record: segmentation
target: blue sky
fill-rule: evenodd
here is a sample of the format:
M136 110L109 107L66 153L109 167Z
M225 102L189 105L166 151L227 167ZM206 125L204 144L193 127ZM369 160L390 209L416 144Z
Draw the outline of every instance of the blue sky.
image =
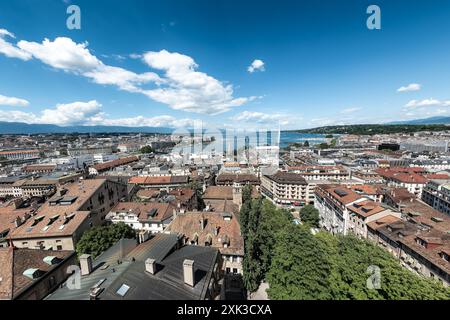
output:
M422 1L274 1L164 0L158 1L70 0L16 0L0 1L0 120L64 125L83 124L171 126L190 126L196 119L215 126L244 128L281 125L285 130L335 124L383 122L450 114L450 1ZM72 3L81 8L81 30L69 30L66 26L66 9ZM377 4L381 10L381 30L369 30L366 26L367 6Z

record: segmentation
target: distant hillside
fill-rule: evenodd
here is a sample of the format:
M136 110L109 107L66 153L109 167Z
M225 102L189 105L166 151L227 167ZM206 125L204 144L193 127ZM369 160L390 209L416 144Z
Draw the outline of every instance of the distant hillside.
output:
M369 135L379 134L402 133L412 133L422 131L443 131L450 130L450 126L441 124L426 125L420 124L413 125L409 124L368 124L364 125L350 125L330 126L301 130L295 130L295 132L305 133L324 134L346 134Z
M54 133L126 133L164 133L168 134L172 133L174 129L170 128L148 127L135 127L113 126L72 126L64 127L48 124L29 124L17 122L0 122L0 134L31 134Z
M414 125L433 124L450 124L450 117L438 116L434 117L433 117L421 119L417 119L405 121L401 121L391 122L387 124L409 124Z

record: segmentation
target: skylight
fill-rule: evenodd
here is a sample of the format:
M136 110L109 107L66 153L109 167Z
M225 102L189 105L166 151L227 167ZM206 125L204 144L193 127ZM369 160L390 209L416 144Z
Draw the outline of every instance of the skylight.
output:
M124 284L122 284L122 285L116 292L118 295L124 297L130 288L128 285Z

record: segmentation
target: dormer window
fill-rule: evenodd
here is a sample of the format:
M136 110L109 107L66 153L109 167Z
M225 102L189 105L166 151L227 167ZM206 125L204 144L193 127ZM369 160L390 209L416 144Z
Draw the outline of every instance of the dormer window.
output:
M423 240L419 238L416 238L416 243L421 246L424 247L426 247L426 242Z
M450 262L450 255L445 252L442 251L440 254L441 258L446 261L449 262Z
M33 222L31 226L33 227L35 226L44 219L44 216L38 216L40 217L36 217Z

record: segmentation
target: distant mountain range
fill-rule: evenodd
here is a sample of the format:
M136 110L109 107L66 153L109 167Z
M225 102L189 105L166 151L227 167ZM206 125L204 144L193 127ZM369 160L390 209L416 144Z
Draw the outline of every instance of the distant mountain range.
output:
M161 127L137 127L115 126L105 126L101 125L95 126L69 126L65 127L49 124L30 124L18 122L0 122L0 134L32 134L55 133L154 133L169 134L173 132L175 128ZM450 117L439 116L405 121L397 121L381 124L374 124L346 126L333 126L321 128L316 128L304 130L292 130L294 131L311 132L315 131L323 133L334 132L335 127L354 127L375 126L380 127L386 125L450 125ZM326 128L328 130L322 130Z
M69 126L65 127L49 124L29 124L17 122L0 122L0 134L31 134L54 133L158 133L169 134L173 132L174 128L156 127L136 127L114 126Z
M398 124L405 125L419 125L440 124L450 124L450 117L440 116L434 116L436 117L431 117L422 119L418 119L405 121L397 121L388 123L386 124L392 125L396 124L397 126Z

